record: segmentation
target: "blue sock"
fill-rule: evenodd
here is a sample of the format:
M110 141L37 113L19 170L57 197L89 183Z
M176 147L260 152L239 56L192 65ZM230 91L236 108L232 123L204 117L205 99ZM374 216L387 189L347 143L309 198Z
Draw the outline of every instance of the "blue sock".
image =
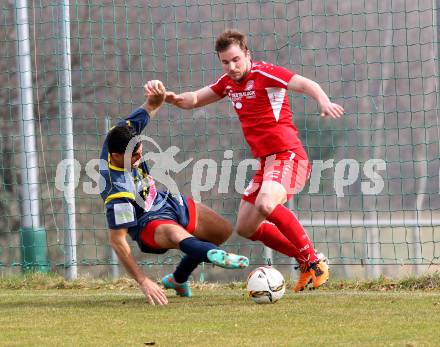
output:
M209 262L207 254L211 249L215 249L219 248L212 243L200 240L194 237L190 237L181 241L179 244L180 249L185 253L194 259L200 262Z
M187 281L190 275L197 267L200 263L200 261L193 258L187 255L185 255L180 262L173 273L174 279L177 283L183 283Z

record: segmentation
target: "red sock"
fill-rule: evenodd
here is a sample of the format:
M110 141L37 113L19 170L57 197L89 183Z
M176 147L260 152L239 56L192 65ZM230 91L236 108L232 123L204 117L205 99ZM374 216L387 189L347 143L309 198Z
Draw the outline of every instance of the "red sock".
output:
M275 224L278 228L286 237L299 251L299 262L314 262L318 260L313 245L306 232L293 213L283 205L279 204L266 219Z
M254 241L260 241L266 246L270 248L286 255L290 257L294 257L298 261L299 258L302 258L298 250L280 231L274 224L269 222L265 221L259 227L255 233L248 238Z

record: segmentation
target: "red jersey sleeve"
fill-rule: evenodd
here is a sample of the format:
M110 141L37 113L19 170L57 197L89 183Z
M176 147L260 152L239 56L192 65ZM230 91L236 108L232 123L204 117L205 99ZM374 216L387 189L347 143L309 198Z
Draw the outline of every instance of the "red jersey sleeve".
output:
M287 85L290 80L295 74L295 73L283 67L274 65L269 63L259 63L254 66L254 69L263 76L265 83L268 87L274 87L287 89Z
M217 94L217 95L223 98L224 97L227 95L226 86L227 75L225 74L224 74L215 82L208 86Z

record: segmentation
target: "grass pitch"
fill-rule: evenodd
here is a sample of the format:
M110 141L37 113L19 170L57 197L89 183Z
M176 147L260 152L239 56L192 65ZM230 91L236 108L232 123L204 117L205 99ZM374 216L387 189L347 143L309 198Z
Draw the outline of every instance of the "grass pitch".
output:
M365 290L345 285L350 289L335 289L339 284L328 289L296 294L288 290L282 300L275 304L257 305L251 301L242 285L212 286L196 286L193 299L177 298L172 291L168 291L169 304L163 307L147 305L142 295L131 282L111 284L73 284L70 289L54 289L49 285L19 285L15 282L0 282L0 319L0 346L206 346L430 346L440 346L440 290L417 290L375 289Z

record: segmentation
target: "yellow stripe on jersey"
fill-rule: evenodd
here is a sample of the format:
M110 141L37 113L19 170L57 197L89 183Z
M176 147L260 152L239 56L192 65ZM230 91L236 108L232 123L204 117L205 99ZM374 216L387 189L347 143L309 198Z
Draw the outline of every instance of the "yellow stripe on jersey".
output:
M113 170L118 171L126 171L124 168L120 168L109 163L108 162L108 167Z
M119 193L112 194L110 195L106 198L104 203L106 204L112 200L114 199L121 198L127 198L133 200L135 200L135 196L133 193L127 192L117 192Z
M107 161L109 169L111 169L117 171L125 171L125 169L123 168L118 167L111 164L110 161L110 153L108 153L108 159Z

